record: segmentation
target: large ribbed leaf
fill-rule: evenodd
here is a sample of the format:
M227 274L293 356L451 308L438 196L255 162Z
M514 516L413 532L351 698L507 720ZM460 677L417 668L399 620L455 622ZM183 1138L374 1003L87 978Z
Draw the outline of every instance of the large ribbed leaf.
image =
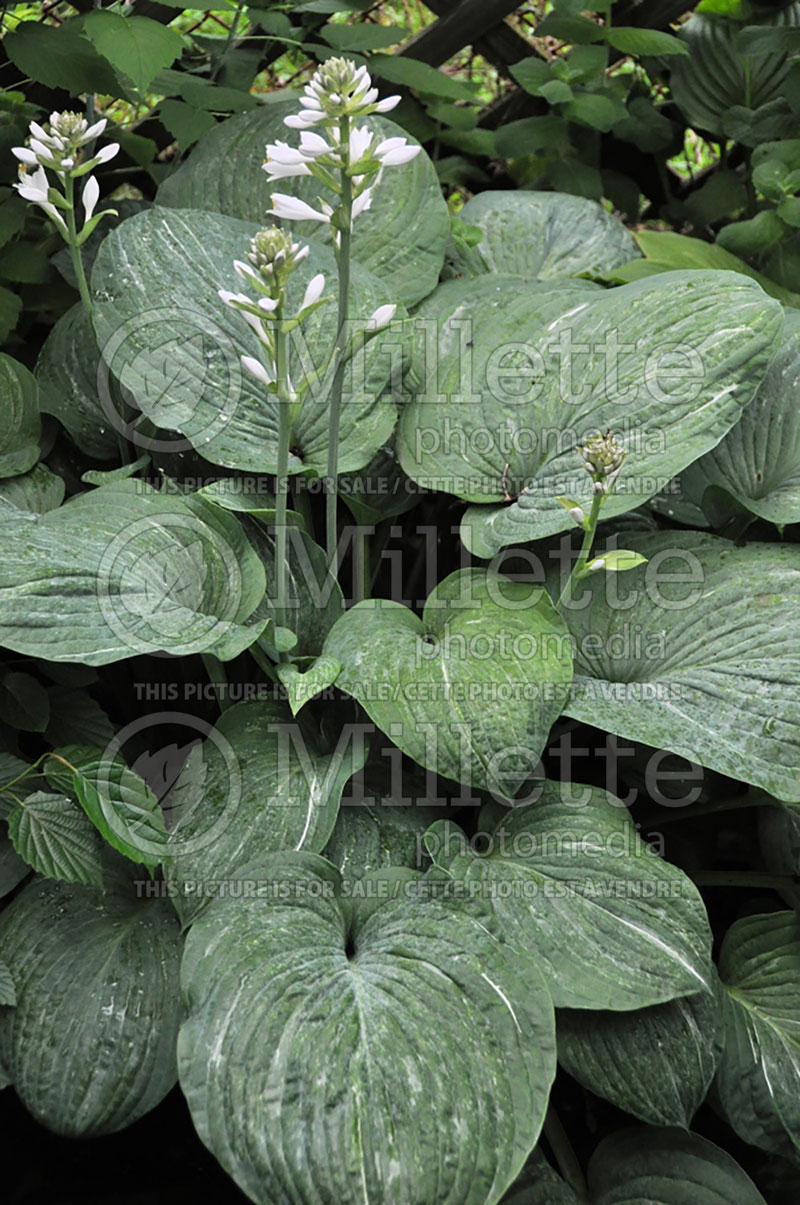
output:
M57 320L43 345L36 364L35 373L39 389L41 410L56 417L82 451L95 459L108 460L118 457L120 428L124 429L115 410L108 405L110 394L106 395L105 409L98 388L98 369L100 358L91 322L82 304L77 303Z
M0 1010L0 1061L26 1107L43 1124L61 1134L73 1136L109 1133L126 1127L158 1104L175 1083L175 1039L180 1016L178 977L181 947L178 921L168 901L138 899L131 882L124 894L101 894L97 889L36 879L0 914L0 947L13 975L17 997L16 1009Z
M552 724L561 712L571 677L571 653L565 627L544 592L477 569L454 573L438 584L427 600L422 618L403 605L387 600L369 600L358 604L339 619L326 640L323 652L343 665L335 684L358 700L378 727L416 762L455 781L491 790L504 799L513 799L526 779L535 773Z
M617 1132L604 1140L596 1150L589 1165L588 1174L592 1205L731 1205L765 1205L765 1200L745 1172L730 1155L706 1139L677 1129L640 1127Z
M631 452L615 491L603 513L609 517L637 507L682 468L716 445L737 421L764 376L783 324L782 307L745 276L715 272L674 272L604 292L559 298L558 291L501 290L492 299L462 300L444 323L434 312L439 355L427 363L425 383L401 415L397 450L404 470L417 482L484 505L469 508L462 523L462 537L476 556L491 557L502 547L570 529L572 521L556 498L566 496L589 504L592 487L575 446L595 431L611 428Z
M335 865L346 879L359 879L371 872L394 866L423 870L429 862L423 839L424 834L435 817L430 809L413 806L404 806L386 798L368 806L355 804L341 808L329 840L323 851L324 856Z
M643 1121L656 1125L689 1127L692 1117L705 1097L716 1068L720 1050L720 1008L716 993L700 993L634 1012L591 1012L584 1010L562 1010L558 1015L558 1057L563 1067L587 1089Z
M283 125L283 117L297 111L297 102L278 102L232 118L212 129L199 140L187 162L165 181L158 193L158 203L174 208L211 210L263 226L273 190L295 195L316 206L320 183L312 178L287 179L270 185L263 170L266 143L281 140L299 146L299 134ZM449 217L435 169L424 150L410 164L385 169L374 191L372 206L354 222L353 256L385 282L393 300L410 306L434 289L442 266L450 230ZM386 118L372 116L357 124L367 126L387 137L403 134L412 144L416 140ZM286 225L303 239L322 234L318 222L291 222Z
M502 273L553 280L571 277L584 273L600 275L639 256L636 242L620 222L596 202L570 194L494 190L481 193L469 200L459 213L459 220L482 230L482 238L473 248L451 247L449 257L454 274L472 277L486 273Z
M723 134L724 115L732 107L740 105L753 110L782 96L784 82L789 69L789 57L785 51L774 51L744 58L736 46L743 23L713 14L695 13L681 28L678 36L688 47L690 53L671 62L670 86L675 100L689 124L699 130L717 135ZM800 5L796 3L747 20L744 24L761 24L782 27L800 25Z
M40 517L0 514L0 587L4 603L0 619L0 642L16 651L56 661L78 661L98 666L143 652L168 651L176 655L211 650L224 659L237 654L259 635L260 626L246 626L265 591L265 572L234 517L199 498L160 494L138 480L99 487Z
M576 667L567 714L620 736L676 752L696 763L762 787L781 799L800 802L797 768L800 751L800 637L796 601L800 587L800 549L793 545L753 544L740 548L725 540L698 533L623 534L619 544L644 554L650 561L621 575L617 586L601 573L582 582L575 605L564 613L576 643Z
M625 1010L641 1008L709 988L711 933L700 894L681 870L665 862L641 840L620 801L597 788L544 782L531 806L510 809L484 836L488 852L479 856L458 827L442 820L432 826L425 840L434 862L466 886L470 898L487 897L507 938L521 949L533 951L542 964L556 1007Z
M717 1077L720 1099L729 1122L746 1142L796 1158L800 1145L800 924L795 913L787 911L746 917L733 923L724 940L720 957L720 973L725 990L724 997L725 1046Z
M13 476L24 473L34 465L39 457L40 421L36 381L24 365L4 354L0 354L0 414L2 418L0 425L0 478Z
M137 407L160 428L178 433L213 463L259 473L277 470L278 404L275 394L256 382L241 367L239 356L258 352L255 336L240 314L223 305L217 294L220 288L239 292L243 286L232 265L243 257L259 225L218 214L157 207L128 219L107 236L98 254L91 279L96 295L94 324L104 360ZM397 351L398 337L389 332L370 341L363 356L357 356L345 377L339 460L341 469L360 469L390 435L397 415L389 397L382 397L393 369L393 354L381 350L384 337ZM333 299L316 311L290 339L289 372L297 382L311 366L324 378L306 397L292 434L291 472L323 472L327 463L328 400L330 380L324 371L335 337L336 305ZM305 287L313 275L324 272L330 292L335 293L336 269L332 250L317 243L288 283L289 313L300 306ZM355 264L350 309L353 321L365 321L379 305L395 301L379 278Z
M3 479L0 483L0 514L4 511L34 514L44 513L58 507L63 500L65 492L65 483L63 479L52 472L44 465L40 463L28 472L17 477Z
M253 867L252 877L262 883L261 898L215 900L190 931L181 976L189 1014L180 1031L178 1051L181 1084L199 1135L252 1201L267 1205L290 1200L297 1205L363 1205L365 1201L435 1202L440 1205L493 1205L516 1176L539 1133L555 1068L552 1004L532 958L510 950L492 935L481 907L407 892L372 909L357 910L339 894L340 876L324 859L295 853Z
M712 487L722 490L755 515L782 525L800 521L800 409L797 403L797 393L800 382L800 314L789 310L780 347L751 405L747 407L738 423L716 447L681 473L670 489L665 505L676 499L680 505L688 503L702 508L705 491Z
M330 752L322 752L317 732L302 721L294 720L284 702L270 700L238 703L224 711L202 746L194 749L178 779L172 799L174 810L168 845L173 861L166 873L181 888L181 915L193 916L208 896L204 894L204 884L228 878L246 862L273 852L297 849L319 854L332 834L344 785L365 764L366 748L345 738Z

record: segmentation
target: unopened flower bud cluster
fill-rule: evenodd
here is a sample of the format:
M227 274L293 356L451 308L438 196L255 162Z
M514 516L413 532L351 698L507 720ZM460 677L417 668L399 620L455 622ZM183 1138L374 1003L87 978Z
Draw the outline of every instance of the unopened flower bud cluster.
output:
M381 138L367 127L349 124L374 113L384 114L391 111L401 99L397 95L380 100L365 67L356 68L349 60L332 58L321 66L306 86L300 112L284 119L287 127L300 130L300 146L296 148L280 141L267 145L264 168L271 182L293 177L314 176L338 201L342 195L342 175L350 179L352 189L350 223L371 206L374 188L384 168L409 163L419 152L421 147L409 145L404 137ZM331 223L340 230L336 208L320 197L318 209L289 194L277 192L272 194L272 214L280 218ZM347 130L346 138L342 136L343 124Z

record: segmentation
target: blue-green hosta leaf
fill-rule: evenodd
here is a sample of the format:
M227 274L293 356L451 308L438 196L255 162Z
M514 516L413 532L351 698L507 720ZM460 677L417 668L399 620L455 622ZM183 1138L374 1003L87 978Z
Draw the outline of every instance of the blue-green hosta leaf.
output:
M337 867L345 879L359 879L372 872L396 866L422 871L430 864L423 839L425 832L436 817L433 808L400 805L388 798L367 806L355 804L340 809L334 829L322 854Z
M689 48L689 55L671 61L670 86L673 97L689 125L701 131L719 135L723 133L725 113L736 105L754 109L781 97L790 62L785 50L776 50L756 56L743 56L737 46L742 24L718 15L696 13L680 28L679 39ZM800 25L800 5L794 4L760 15L759 24L789 27Z
M40 514L57 508L63 500L65 492L65 481L39 462L28 472L19 476L0 480L0 514L18 512L30 514Z
M720 974L724 988L725 1045L717 1076L720 1101L731 1125L746 1142L796 1158L800 1145L800 924L795 913L787 911L746 917L735 922L725 936L720 957Z
M681 473L673 486L681 492L666 498L664 505L669 505L674 496L679 503L690 503L702 509L705 491L710 487L721 489L754 515L781 525L800 521L800 415L797 404L797 392L800 387L800 313L788 311L781 344L753 401L745 410L739 422L717 446Z
M40 422L36 382L29 370L21 363L4 354L0 354L0 412L3 416L0 432L0 478L11 477L24 473L35 465L39 457Z
M783 800L800 802L797 768L800 749L800 637L795 602L800 584L800 550L791 545L751 544L739 549L728 541L697 532L622 535L621 542L645 555L649 562L615 578L599 574L583 580L565 617L576 642L575 675L566 714L627 739L676 752L698 764L761 787Z
M502 1199L501 1205L578 1205L578 1199L573 1191L551 1166L537 1146L527 1162L522 1173Z
M45 763L45 772L48 783L77 801L85 814L105 840L123 856L134 862L153 868L164 861L168 854L164 819L158 800L145 781L110 750L105 751L79 746L66 746L58 749Z
M334 751L322 751L316 731L301 720L293 720L284 702L270 700L238 703L224 711L204 743L194 749L177 781L172 800L174 811L167 844L172 860L166 872L178 891L181 916L193 916L210 896L204 893L204 884L229 878L247 861L288 849L320 853L333 832L342 792L348 779L363 766L367 753L365 744L344 734Z
M15 849L28 865L45 877L92 886L103 887L101 854L103 840L87 816L67 796L36 792L28 797L12 811L8 818L8 831Z
M604 1140L596 1150L588 1167L591 1205L691 1205L767 1205L763 1197L745 1172L730 1155L706 1139L678 1129L654 1127L640 1127L617 1132Z
M639 837L621 802L598 788L546 782L537 788L534 804L508 810L484 836L488 852L479 856L459 828L449 822L436 822L425 840L434 863L465 884L470 897L488 899L508 940L517 947L534 952L542 966L556 1007L623 1010L639 1009L710 988L711 933L700 894L682 871L666 862Z
M276 395L250 377L240 364L240 354L255 356L259 345L243 317L219 301L218 289L239 292L243 286L232 265L244 256L259 225L214 213L156 207L128 219L106 237L96 259L91 281L96 295L94 325L105 363L135 405L159 428L176 432L213 464L261 473L277 470L278 406ZM368 342L363 356L357 354L345 376L340 439L340 468L361 468L390 435L397 415L389 395L383 396L392 375L399 370L400 338L389 329ZM324 371L335 339L336 305L333 299L322 306L289 338L289 372L297 382L310 367L320 372L320 381L311 388L293 428L290 472L324 473L327 463L328 402L331 374ZM306 285L317 272L325 274L329 291L335 290L336 268L332 250L318 242L288 283L289 313L299 308ZM379 278L355 264L349 309L354 322L365 321L378 306L395 301Z
M297 111L296 101L275 103L225 121L200 138L189 159L159 188L158 204L177 208L215 211L263 226L273 190L292 194L317 207L320 183L312 178L289 179L270 185L263 170L266 144L280 140L299 146L299 136L283 124L284 117ZM409 164L385 170L374 189L372 206L354 222L353 253L356 260L384 281L393 300L410 307L434 289L442 266L450 228L448 212L433 164L423 149ZM380 132L383 137L403 135L413 144L416 140L391 121L376 115L358 122ZM288 223L293 233L304 239L321 234L318 222Z
M282 617L278 613L275 603L277 588L275 569L274 537L258 523L243 517L242 525L249 541L263 564L266 580L266 594L254 617L270 620L289 629L297 638L290 651L293 658L316 657L322 650L326 636L345 609L344 596L338 582L330 573L326 553L299 524L294 526L287 532L286 586L286 608ZM273 657L274 649L270 647L271 631L269 627L258 644Z
M7 826L4 821L0 821L0 899L9 894L30 872L30 867L17 853L10 839L7 835Z
M293 715L297 715L304 705L321 692L333 684L341 671L341 665L335 658L328 656L319 656L303 672L295 665L284 663L276 667L277 676L287 692L287 700Z
M16 1006L16 992L12 975L10 970L5 962L0 961L0 1005L10 1007Z
M500 273L552 280L572 277L584 273L600 275L636 257L639 253L634 239L619 221L593 200L561 193L491 190L479 194L468 201L459 214L460 220L482 231L482 238L473 248L452 244L448 254L448 270L454 274L471 277L485 273Z
M234 517L198 498L159 494L144 483L132 480L97 488L36 519L0 515L0 586L4 602L0 625L0 642L16 651L56 661L77 661L100 666L142 652L168 651L174 655L211 650L225 660L249 646L260 632L251 618L265 591L264 570Z
M28 1110L44 1126L66 1136L86 1136L119 1131L156 1106L175 1083L175 1040L180 1017L178 980L181 946L178 920L168 900L138 898L131 883L126 893L104 894L93 888L36 879L0 914L0 944L16 985L17 1007L0 1012L0 1062Z
M482 505L469 508L462 523L462 537L475 555L490 557L503 547L570 529L572 521L556 498L564 495L590 505L591 486L576 446L591 434L611 427L630 452L615 492L604 509L604 518L637 508L685 466L717 444L739 418L761 382L784 323L782 307L744 276L711 272L675 272L600 293L560 298L557 290L500 292L490 303L463 301L438 331L438 363L426 364L427 380L401 415L398 446L402 467L414 480Z
M16 730L42 733L47 729L50 717L50 704L47 689L34 675L18 671L13 671L0 678L0 719Z
M261 898L215 900L190 931L181 973L188 1013L177 1044L181 1084L200 1137L252 1201L263 1204L290 1199L297 1205L318 1205L322 1185L331 1201L346 1205L368 1201L430 1202L440 1205L493 1205L516 1176L539 1133L555 1068L552 1006L536 965L528 955L512 952L492 935L481 907L405 893L361 913L340 896L339 873L321 858L283 854L252 870L263 885Z
M56 417L82 451L94 459L109 460L119 456L118 431L114 424L115 411L103 405L98 388L98 372L100 357L91 322L82 304L77 303L57 320L43 345L35 367L35 374L39 389L41 410Z
M323 652L336 658L343 667L335 684L358 700L376 725L418 764L471 787L489 789L503 799L513 799L527 778L535 773L551 726L562 710L572 673L571 653L565 627L544 592L477 568L453 573L430 594L421 619L404 605L385 600L366 600L344 614L327 637Z
M704 992L632 1012L590 1012L583 1010L561 1010L558 1015L558 1054L561 1065L587 1089L641 1120L654 1125L678 1126L687 1129L714 1076L720 1052L720 1003L717 990L713 993Z

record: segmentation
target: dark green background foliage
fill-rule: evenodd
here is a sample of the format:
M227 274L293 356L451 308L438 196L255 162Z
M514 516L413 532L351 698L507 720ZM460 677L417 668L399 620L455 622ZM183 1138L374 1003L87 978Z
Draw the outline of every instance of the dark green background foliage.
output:
M76 2L5 6L0 77L0 1146L8 1202L246 1201L275 1205L612 1205L795 1205L800 1188L800 2L619 0L592 11L579 0L315 0L185 9L173 0L102 5ZM330 385L309 394L291 430L286 610L276 606L276 491L282 402L241 370L252 334L217 293L242 287L233 268L270 209L264 145L297 135L283 124L315 69L333 55L366 66L381 94L402 96L390 117L364 118L375 133L421 145L417 158L383 173L353 231L352 313L398 304L389 330L367 344L343 410L339 441L341 560L336 581L322 547ZM83 246L92 313L79 302L75 266L51 222L18 195L16 148L55 110L106 118L120 154L97 170L101 198L115 209ZM595 499L576 445L611 429L628 454L596 535L605 567L562 596L579 544L571 512ZM294 222L310 253L288 288L292 306L320 271L335 294L338 263L327 226ZM335 305L327 301L303 328L319 362L336 340ZM567 392L551 356L554 338L578 347ZM285 189L315 205L316 181L289 178ZM652 365L677 347L694 374Z

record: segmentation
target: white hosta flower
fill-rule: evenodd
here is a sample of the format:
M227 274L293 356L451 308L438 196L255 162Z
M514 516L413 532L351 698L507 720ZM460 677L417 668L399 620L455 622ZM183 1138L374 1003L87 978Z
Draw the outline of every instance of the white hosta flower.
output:
M293 220L310 220L329 223L331 210L329 206L324 206L328 211L316 210L305 202L287 194L279 193L273 193L271 199L274 207L266 212L278 217Z
M367 322L368 328L373 331L380 330L389 324L392 320L395 314L397 308L396 304L387 304L377 308L370 316Z
M47 175L43 167L39 166L34 173L23 172L20 179L14 186L20 195L24 199L39 206L55 223L62 233L67 234L66 223L56 208L49 200L49 183Z
M84 185L82 193L82 203L85 215L85 221L87 222L91 219L99 197L99 185L97 180L94 176L90 176Z
M374 154L383 166L399 166L411 161L422 151L419 145L414 146L408 144L405 138L399 137L392 137L381 142L375 147Z
M257 380L264 385L269 386L275 382L275 375L270 374L262 362L250 356L242 355L241 361L246 370Z
M110 161L118 152L120 144L112 143L101 149L87 161L82 161L83 148L106 129L107 119L102 119L90 125L86 119L72 111L50 113L49 127L44 127L35 122L29 124L29 146L12 148L15 156L26 166L40 165L52 170L63 179L67 175L79 176L88 173L93 167Z
M303 313L308 308L316 304L321 297L325 286L325 278L323 274L317 274L312 279L306 288L305 292L299 313Z

